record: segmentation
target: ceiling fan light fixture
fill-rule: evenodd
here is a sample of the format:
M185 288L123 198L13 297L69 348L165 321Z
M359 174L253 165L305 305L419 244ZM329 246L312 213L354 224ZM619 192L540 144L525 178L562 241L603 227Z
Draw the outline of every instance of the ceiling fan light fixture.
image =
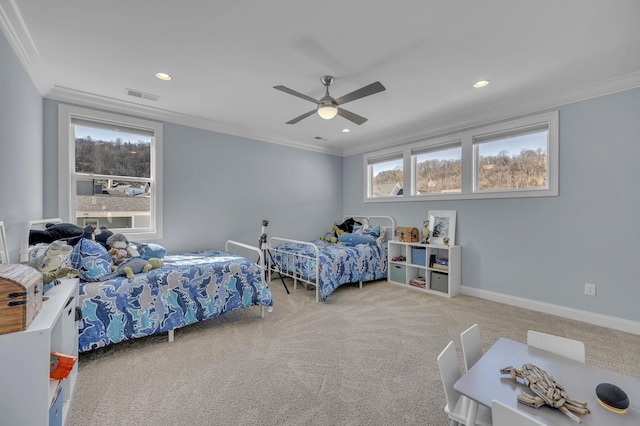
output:
M321 104L320 106L319 104L317 111L319 116L324 119L327 120L334 118L337 114L338 110L337 106L333 104Z

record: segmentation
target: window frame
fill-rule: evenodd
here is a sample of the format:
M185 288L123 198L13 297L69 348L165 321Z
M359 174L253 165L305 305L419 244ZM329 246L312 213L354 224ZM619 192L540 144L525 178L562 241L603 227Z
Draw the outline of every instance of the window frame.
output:
M408 187L406 185L406 170L408 170L404 150L393 149L389 150L378 151L375 155L365 156L364 159L364 182L366 183L365 188L365 199L380 201L393 201L402 199L403 195L394 195L375 197L373 195L373 183L371 169L375 164L387 161L398 160L402 160L403 164L403 194Z
M559 138L558 111L551 111L521 118L510 120L453 133L443 137L436 137L416 142L402 147L369 153L363 156L365 168L364 179L364 203L393 201L397 202L442 200L481 199L506 198L539 197L558 196L559 192ZM475 154L474 139L492 134L505 133L546 123L548 131L547 164L548 183L547 188L510 189L489 191L478 191L476 187L477 158ZM460 141L462 148L462 187L460 193L416 194L416 167L414 159L414 153L421 151L437 150L448 145L452 146ZM402 196L379 198L371 197L368 165L372 160L392 152L403 152L403 164L404 188L410 188L410 191L405 190Z
M109 112L62 104L58 105L58 203L59 217L71 223L76 223L76 217L77 208L75 195L77 176L84 174L75 172L75 134L72 130L74 125L73 120L81 120L89 123L94 122L97 126L101 123L111 126L119 126L153 133L151 145L151 167L149 180L152 184L154 193L151 198L150 209L151 216L149 228L115 228L110 230L125 234L128 239L142 241L162 239L163 235L163 181L162 177L163 151L163 123Z

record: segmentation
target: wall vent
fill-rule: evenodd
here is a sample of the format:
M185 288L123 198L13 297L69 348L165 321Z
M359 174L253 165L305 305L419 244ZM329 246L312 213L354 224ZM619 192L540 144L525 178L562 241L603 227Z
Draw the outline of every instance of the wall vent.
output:
M126 89L126 94L133 97L149 100L154 102L159 100L159 96L143 92L138 90L130 89Z

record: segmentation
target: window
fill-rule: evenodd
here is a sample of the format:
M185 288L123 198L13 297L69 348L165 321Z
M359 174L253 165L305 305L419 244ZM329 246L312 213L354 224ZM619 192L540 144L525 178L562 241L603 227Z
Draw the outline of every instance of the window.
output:
M368 192L368 196L372 198L384 198L402 196L404 191L403 188L403 157L402 153L396 153L385 156L369 159L367 165L367 172L369 185Z
M414 171L413 194L461 193L462 184L462 154L461 141L453 144L438 147L417 149L412 151L412 166Z
M545 123L529 128L515 130L510 132L485 136L478 136L474 138L474 153L476 168L476 188L477 192L530 189L548 189L548 125Z
M60 147L59 202L61 217L80 226L91 224L106 226L112 231L126 234L129 239L156 239L162 237L162 183L160 166L162 162L162 124L145 120L81 108L59 105L59 143Z
M457 199L558 196L558 113L555 111L461 132L444 137L420 141L396 150L394 154L379 152L363 157L367 167L365 201L408 201ZM393 184L397 192L389 192L387 184ZM401 190L410 187L412 191Z

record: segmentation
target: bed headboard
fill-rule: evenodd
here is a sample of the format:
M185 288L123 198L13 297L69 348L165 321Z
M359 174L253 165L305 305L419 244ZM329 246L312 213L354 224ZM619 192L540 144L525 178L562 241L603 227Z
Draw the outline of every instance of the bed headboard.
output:
M6 264L10 263L10 259L8 250L8 246L6 236L5 229L3 221L0 221L0 264Z
M343 218L343 222L347 219L351 218L358 219L369 219L371 225L385 227L386 229L386 241L393 240L396 225L395 223L395 219L390 216L361 215L344 215Z
M48 219L44 219L29 221L26 226L21 236L20 255L20 262L25 262L29 260L29 253L30 249L29 242L29 238L31 229L45 229L45 224L50 223L54 224L57 223L62 223L62 219L58 218L52 218Z

